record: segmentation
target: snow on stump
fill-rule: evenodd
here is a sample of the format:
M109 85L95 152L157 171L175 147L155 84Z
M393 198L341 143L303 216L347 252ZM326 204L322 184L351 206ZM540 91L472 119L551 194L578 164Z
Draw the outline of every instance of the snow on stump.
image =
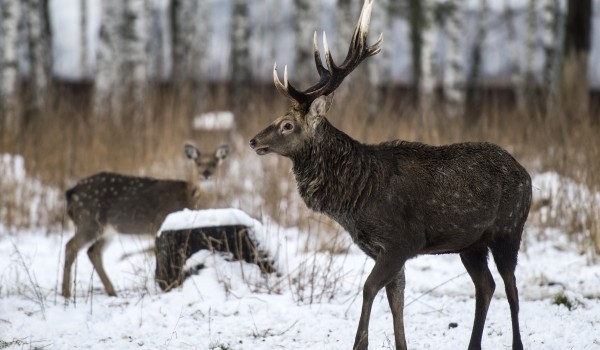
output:
M187 275L184 267L188 258L200 250L206 250L225 253L232 260L241 260L258 265L263 273L275 272L274 263L268 252L261 243L265 238L262 225L242 211L237 209L186 210L169 214L158 232L156 240L156 265L155 278L160 288L164 291L168 291L182 284Z

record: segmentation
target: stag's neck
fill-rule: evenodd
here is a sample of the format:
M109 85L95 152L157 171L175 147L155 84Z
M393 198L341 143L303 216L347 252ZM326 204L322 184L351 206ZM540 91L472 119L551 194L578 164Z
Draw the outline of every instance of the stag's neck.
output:
M375 158L371 156L372 150L366 145L360 143L334 127L325 118L317 127L316 137L305 144L305 149L295 156L291 157L293 162L293 171L297 182L299 193L308 207L316 211L325 213L335 218L361 209L368 197L382 185L385 167Z

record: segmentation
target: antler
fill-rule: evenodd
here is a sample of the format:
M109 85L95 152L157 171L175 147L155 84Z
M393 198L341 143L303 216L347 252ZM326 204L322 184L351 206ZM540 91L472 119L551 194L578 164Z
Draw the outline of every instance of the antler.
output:
M327 68L323 66L317 42L317 34L315 31L313 42L313 46L315 62L320 79L316 84L303 91L299 91L289 83L287 73L287 65L284 70L284 82L279 81L276 64L273 71L274 83L278 90L285 96L291 99L295 108L306 110L315 99L323 95L328 95L335 91L347 75L348 75L367 57L372 56L380 52L380 48L383 38L383 34L381 34L375 44L368 46L366 42L371 16L373 0L365 0L358 22L353 34L347 55L343 63L338 67L334 62L328 44L325 32L323 32L323 43Z

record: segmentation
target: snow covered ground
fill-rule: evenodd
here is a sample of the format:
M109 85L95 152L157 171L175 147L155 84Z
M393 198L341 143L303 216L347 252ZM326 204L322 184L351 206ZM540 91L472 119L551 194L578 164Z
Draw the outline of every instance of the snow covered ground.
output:
M139 251L152 243L151 237L140 238L117 236L105 253L106 268L120 295L112 298L106 295L84 252L80 253L76 268L76 299L67 303L57 293L61 277L64 243L73 234L69 228L62 236L26 231L0 237L0 340L12 344L12 348L79 349L130 349L348 349L352 346L361 304L360 289L372 264L355 246L343 254L304 252L299 243L305 233L294 229L284 229L271 222L265 222L266 230L279 245L282 276L262 277L254 265L226 261L220 256L204 255L205 268L185 282L183 286L168 293L162 293L153 283L154 259L141 253L121 260L123 254ZM591 264L558 232L548 232L549 239L538 241L530 238L538 234L532 227L525 233L528 237L527 248L521 252L517 275L521 300L521 322L524 345L529 349L600 349L600 266ZM458 349L467 347L471 328L474 305L472 284L457 255L417 257L407 263L407 285L405 319L407 339L411 349ZM501 280L489 261L498 286L486 322L483 345L487 349L509 349L511 342L510 316ZM384 292L380 292L373 309L370 328L371 349L393 349L392 319ZM573 305L571 309L553 303L554 296L562 292Z
M72 225L67 225L61 234L48 234L44 229L10 230L0 224L0 349L73 349L348 349L352 346L360 312L362 285L373 264L344 236L338 245L343 253L335 254L309 247L319 233L278 226L275 220L265 218L260 222L252 221L263 244L277 259L279 274L261 275L257 266L245 263L228 261L222 256L202 252L194 255L205 267L171 292L165 294L154 284L155 257L139 253L153 244L153 237L115 236L104 255L105 268L120 295L108 298L83 249L75 264L75 297L67 302L59 295L65 243L73 234ZM591 262L589 255L579 253L583 244L569 241L566 234L557 229L529 226L525 233L517 272L520 300L521 335L526 349L600 349L600 266ZM468 345L474 310L474 288L457 255L420 256L407 263L407 279L405 325L409 347L413 349L464 349ZM488 314L483 340L484 349L509 349L512 341L510 316L502 282L491 259L489 265L498 286ZM593 208L592 201L600 201L600 194L590 195L586 188L565 181L554 173L534 175L534 197L578 202ZM371 313L370 349L394 349L392 321L384 290L377 297ZM27 184L30 180L24 172L5 172L4 181L13 173L13 180ZM562 215L547 208L539 211L537 221L549 221L555 215ZM31 216L42 206L24 212ZM58 201L59 195L45 199ZM560 184L565 194L557 190Z

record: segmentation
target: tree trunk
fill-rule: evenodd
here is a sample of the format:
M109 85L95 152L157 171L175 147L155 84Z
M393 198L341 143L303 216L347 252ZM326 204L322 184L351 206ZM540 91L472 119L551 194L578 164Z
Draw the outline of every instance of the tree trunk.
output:
M420 68L421 74L419 82L419 109L422 118L425 125L429 124L435 101L435 59L436 27L434 21L433 4L433 0L421 0L422 11L421 42Z
M104 119L110 116L118 124L122 124L121 115L121 103L125 90L120 82L120 69L123 61L122 52L121 37L119 34L119 30L122 23L123 9L121 0L103 0L101 18L100 33L98 45L93 109L95 118Z
M514 13L512 8L510 5L508 0L505 0L504 5L503 19L507 27L507 43L508 49L507 58L509 62L509 68L512 87L514 91L515 100L517 111L522 112L525 110L525 94L523 90L524 85L523 80L519 58L520 56L517 45L517 36L514 21Z
M536 91L536 82L533 64L537 41L537 29L536 14L537 0L529 0L526 19L526 31L525 38L526 42L525 47L525 71L524 78L520 82L524 85L519 89L522 91L524 102L519 104L520 109L519 112L524 116L530 116L535 113Z
M557 45L559 35L558 34L559 28L558 26L560 13L558 0L544 0L542 16L542 35L545 57L543 72L543 86L545 90L545 98L546 100L545 107L547 115L554 113L556 105L556 84L558 77L558 66L560 51Z
M148 30L147 21L147 11L146 0L127 0L125 4L123 33L124 45L124 63L122 67L123 76L126 80L126 85L129 91L131 98L131 114L133 118L133 122L138 125L144 121L145 117L145 105L148 81L147 76L147 58L146 46L148 41L147 34Z
M317 73L314 67L313 42L314 33L318 30L318 21L319 9L318 2L311 0L294 0L296 10L296 14L294 23L295 27L295 43L296 47L295 52L296 53L293 76L297 82L294 85L301 90L306 89L309 85L318 79ZM322 45L321 32L318 32L318 42Z
M88 58L88 42L87 38L88 20L88 8L87 4L88 0L80 0L80 55L79 59L80 69L80 76L83 80L87 79L89 73Z
M376 59L367 60L366 63L368 70L370 86L368 93L368 107L367 124L372 123L380 112L384 104L383 97L382 88L388 85L390 80L389 77L391 73L391 37L387 37L389 41L387 45L382 45L382 48ZM371 22L371 31L377 36L382 33L391 32L390 0L380 0L377 9L373 11L373 18Z
M3 44L1 48L0 65L0 115L2 118L2 138L6 141L8 133L13 133L16 128L20 127L17 115L18 83L19 74L18 71L18 28L21 10L21 5L19 0L2 0L0 3L2 16L1 25L1 33L3 36Z
M488 24L488 19L489 7L488 0L480 0L480 9L476 27L476 34L474 43L471 52L471 57L470 68L468 73L466 86L465 115L467 122L471 124L477 122L480 116L482 104L482 98L480 88L480 83L481 57L484 43L489 25Z
M565 26L565 56L561 76L560 96L559 98L563 111L570 120L580 121L589 116L589 89L588 66L590 47L592 3L591 0L568 0L568 11Z
M445 103L445 108L446 118L455 119L462 116L465 98L464 89L464 76L465 72L464 61L464 57L461 44L464 31L463 17L465 16L461 0L453 0L451 3L452 7L446 19L447 45L447 53L444 71L443 82L443 88Z
M409 15L410 35L411 47L412 75L412 89L415 93L417 100L420 99L418 95L421 77L421 66L422 42L421 34L423 18L423 8L420 0L409 0Z
M231 37L231 51L230 60L232 89L234 101L233 100L234 112L238 114L247 108L249 102L250 67L249 36L250 38L249 26L248 5L247 0L234 0L233 11Z
M337 5L335 11L335 26L337 30L336 34L333 38L335 41L332 50L332 56L335 62L341 63L346 56L348 49L348 44L353 34L354 27L353 26L356 19L353 15L353 11L352 0L337 0ZM343 99L348 93L350 84L342 84L337 88L335 93L338 99ZM322 34L315 25L312 32L317 31L318 40L322 43ZM303 64L314 70L311 60L308 60ZM305 45L305 49L310 46L308 40L307 42L301 41L299 45ZM355 80L351 75L348 80ZM359 74L355 78L360 79ZM309 72L307 73L314 74L313 72ZM328 40L332 40L330 37Z
M49 26L46 22L48 18L48 12L47 1L43 0L28 0L27 5L27 12L28 44L31 70L30 71L31 103L28 103L25 124L39 118L43 115L43 110L50 77L51 63L51 50Z

